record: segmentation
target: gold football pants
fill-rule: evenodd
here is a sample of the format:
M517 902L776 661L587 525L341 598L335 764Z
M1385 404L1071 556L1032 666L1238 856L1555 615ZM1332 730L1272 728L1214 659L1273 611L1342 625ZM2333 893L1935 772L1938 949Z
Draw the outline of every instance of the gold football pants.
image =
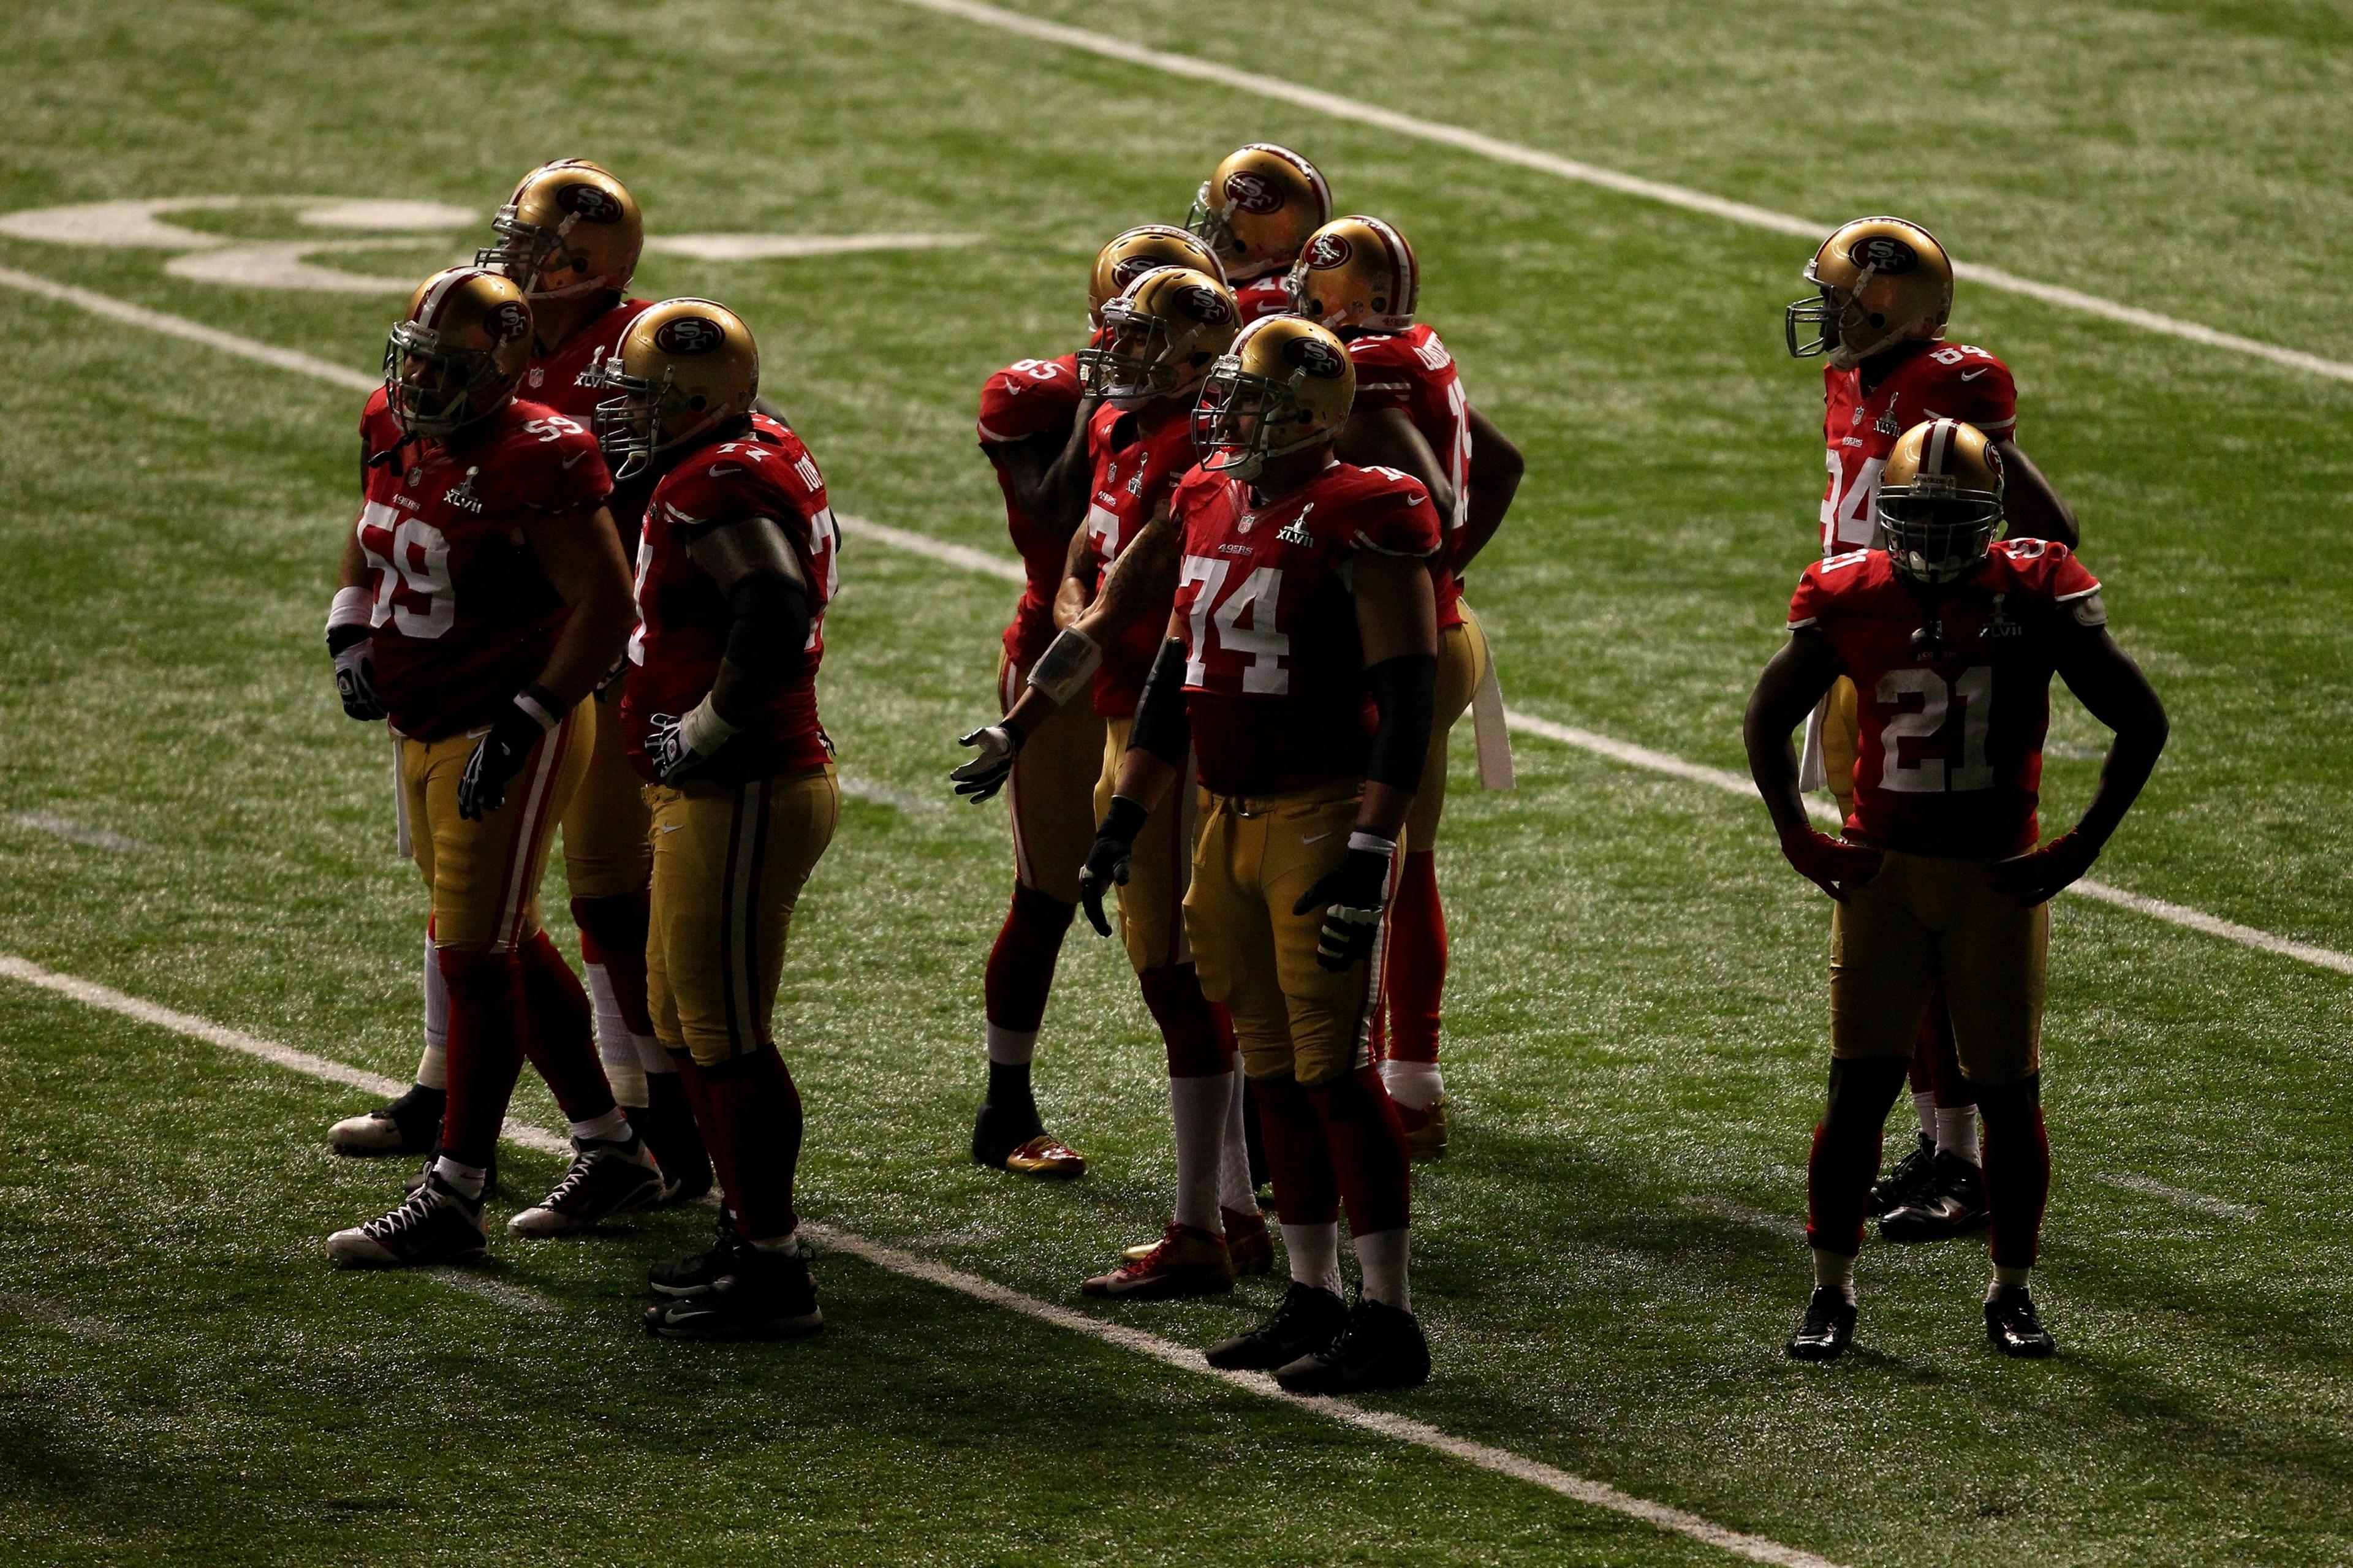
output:
M1246 1074L1257 1079L1293 1075L1304 1087L1326 1083L1366 1066L1374 1058L1388 932L1386 920L1368 960L1339 973L1325 970L1315 961L1324 910L1293 914L1295 903L1345 858L1362 794L1362 781L1351 780L1293 794L1257 798L1208 796L1185 911L1203 993L1229 1009Z
M1185 912L1203 794L1194 785L1189 761L1166 801L1152 812L1132 847L1129 883L1118 889L1121 936L1132 965L1137 973L1195 961ZM1105 721L1105 738L1094 802L1098 818L1109 814L1120 761L1126 749L1132 720L1123 718Z
M1463 605L1463 624L1440 631L1431 735L1417 792L1406 820L1405 832L1417 852L1434 848L1447 793L1450 731L1468 708L1487 668L1489 654L1482 629L1468 605Z
M1849 677L1837 676L1826 700L1820 739L1824 781L1838 803L1842 818L1852 815L1855 770L1860 753L1858 692Z
M561 820L561 839L571 898L596 899L634 892L646 887L650 869L649 819L642 782L628 759L618 708L623 681L615 681L594 700L596 735L581 782Z
M501 808L479 823L462 818L458 806L459 782L480 736L459 734L428 742L404 737L398 741L402 800L412 855L431 892L431 928L436 946L464 951L509 952L542 928L538 891L555 827L587 767L597 720L591 702L583 701L543 738L508 787Z
M1078 901L1078 873L1091 847L1097 823L1096 793L1103 769L1105 723L1083 695L1058 710L1025 742L1007 784L1018 879L1022 885L1068 905ZM1002 710L1008 711L1026 689L1028 671L1001 656L998 676Z
M1831 995L1832 1050L1837 1057L1912 1057L1920 1022L1937 981L1943 980L1957 1055L1965 1076L1978 1085L2003 1086L2039 1070L2039 1040L2047 983L2048 904L2027 908L1986 884L1987 861L1888 853L1883 869L1871 882L1852 890L1833 912Z
M713 1066L755 1049L767 1038L791 921L802 888L830 841L839 816L839 793L834 767L737 784L689 781L681 787L649 786L645 793L651 817L652 884L647 994L657 1037L670 1051L687 1050L700 1065Z

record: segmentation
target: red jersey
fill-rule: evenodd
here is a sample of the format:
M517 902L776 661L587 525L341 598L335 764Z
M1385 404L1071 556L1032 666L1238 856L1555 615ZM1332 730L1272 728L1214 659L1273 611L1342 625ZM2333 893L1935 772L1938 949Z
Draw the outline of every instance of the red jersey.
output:
M1430 445L1455 494L1451 514L1443 518L1445 547L1433 569L1440 628L1461 625L1461 584L1451 563L1468 514L1471 438L1468 397L1450 353L1430 326L1419 323L1400 333L1368 333L1349 339L1346 347L1356 372L1356 410L1399 407Z
M1174 502L1184 550L1175 608L1182 618L1187 661L1185 691L1199 782L1215 794L1249 795L1288 793L1363 774L1378 713L1366 684L1347 566L1362 552L1423 560L1441 548L1440 522L1423 484L1396 469L1335 464L1304 487L1261 506L1245 482L1196 468L1178 487Z
M1292 313L1293 305L1289 280L1289 270L1286 267L1250 280L1231 286L1238 308L1240 325L1246 325L1263 317Z
M1084 522L1083 567L1091 572L1093 590L1100 593L1112 563L1132 543L1196 460L1189 418L1179 414L1149 437L1139 437L1134 415L1106 405L1096 412L1089 427L1089 448L1094 463L1093 485ZM1093 688L1094 710L1104 718L1131 718L1166 630L1166 605L1147 606L1118 640L1104 647Z
M608 497L612 481L598 447L582 422L517 398L448 442L406 441L380 389L367 403L360 428L370 459L363 470L364 508L355 525L369 574L376 686L394 728L406 736L430 741L488 726L543 668L568 612L532 556L521 524L530 515L588 515Z
M1082 397L1076 353L1050 360L1022 359L990 376L981 395L977 428L983 450L1054 432L1067 432ZM1005 503L1008 533L1022 560L1026 575L1023 595L1003 636L1005 653L1017 668L1027 668L1056 636L1050 610L1065 567L1067 541L1039 525L1017 503L1010 474L992 458Z
M1861 368L1824 370L1828 482L1820 515L1823 555L1873 547L1878 542L1874 500L1884 463L1903 432L1936 418L1954 418L1977 426L1993 442L2012 438L2016 422L2016 391L2011 373L2002 361L1980 347L1924 341L1866 395L1862 388Z
M1873 847L1925 855L1989 858L2019 853L2035 843L2042 747L2049 722L2049 686L2063 640L2076 627L2105 625L2099 584L2064 545L2032 540L1999 542L1975 574L1929 596L1895 573L1884 550L1832 555L1807 568L1792 601L1790 628L1812 628L1826 639L1857 691L1860 741L1848 837ZM1941 634L1935 648L1916 649L1914 641L1934 605Z
M642 777L657 777L645 748L656 715L685 715L709 693L717 676L733 616L715 580L689 558L689 539L711 526L760 515L780 524L797 558L814 614L801 656L763 712L730 739L708 767L706 777L740 781L813 769L828 762L831 749L818 721L815 682L823 650L823 611L838 589L838 532L820 471L797 435L778 421L754 414L747 436L702 447L664 473L652 493L638 552L636 591L640 624L628 647L634 668L624 689L620 714L628 757Z
M631 298L616 298L608 309L573 334L559 349L531 359L523 379L523 395L592 428L596 405L613 395L596 386L605 363L616 356L628 329L654 301ZM642 473L617 483L610 505L619 529L625 554L633 551L646 500L652 487L652 475Z

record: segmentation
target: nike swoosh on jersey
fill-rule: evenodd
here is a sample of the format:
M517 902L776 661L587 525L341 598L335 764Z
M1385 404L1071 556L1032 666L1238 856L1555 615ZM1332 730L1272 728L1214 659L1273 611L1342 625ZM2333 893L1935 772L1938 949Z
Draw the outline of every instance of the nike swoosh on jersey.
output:
M1984 367L1975 371L1961 373L1958 379L1964 383L1970 382L1988 373Z
M714 464L706 471L711 478L718 478L739 474L745 470L737 466Z

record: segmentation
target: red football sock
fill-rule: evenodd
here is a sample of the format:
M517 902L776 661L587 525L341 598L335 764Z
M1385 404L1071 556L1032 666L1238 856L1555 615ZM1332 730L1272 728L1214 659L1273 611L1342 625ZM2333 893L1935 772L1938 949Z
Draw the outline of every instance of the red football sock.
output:
M447 1094L441 1151L457 1163L479 1168L489 1166L522 1064L524 1008L520 965L513 952L492 953L444 948L437 954L449 999Z
M698 1064L688 1050L674 1050L668 1053L697 1128L702 1133L723 1194L733 1207L733 1194L740 1190L741 1181L736 1172L733 1150L723 1142L719 1131L719 1112L712 1099L711 1070Z
M1867 1058L1832 1061L1826 1113L1815 1131L1809 1167L1809 1243L1815 1250L1851 1257L1861 1250L1868 1191L1879 1170L1884 1119L1905 1080L1906 1062L1898 1058Z
M591 1005L578 980L543 931L527 939L517 950L525 1012L522 1049L547 1084L567 1121L576 1123L594 1121L614 1110L615 1101L595 1045Z
M1321 1121L1353 1235L1360 1237L1402 1228L1409 1223L1410 1194L1409 1148L1397 1110L1381 1084L1377 1068L1370 1067L1306 1090Z
M1436 877L1434 850L1409 852L1404 860L1389 910L1389 929L1386 972L1390 1037L1388 1055L1392 1059L1433 1063L1439 1060L1442 994L1449 964L1449 939Z
M1280 1078L1250 1079L1279 1217L1283 1225L1329 1225L1338 1219L1339 1194L1329 1143L1322 1120L1307 1091L1287 1074Z
M1195 966L1189 963L1147 970L1138 976L1145 1001L1160 1028L1166 1047L1169 1073L1172 1078L1207 1077L1229 1071L1234 1066L1234 1047L1229 1028L1221 1029L1211 1006L1201 993Z
M983 982L987 1022L1001 1029L1033 1035L1039 1028L1062 942L1076 908L1017 882L1007 914L987 961Z
M612 984L615 996L627 1026L637 1036L654 1033L647 998L647 954L649 921L650 887L601 898L573 898L569 906L579 929L584 963L602 963Z
M802 1104L788 1070L773 1043L764 1042L756 1050L701 1070L712 1116L712 1143L724 1153L718 1166L727 1199L744 1238L756 1241L784 1237L797 1227L792 1189L805 1127Z
M2049 1195L2051 1163L2046 1127L2039 1099L2039 1074L2010 1085L1978 1088L1978 1106L1984 1131L1984 1182L1989 1210L1990 1258L1998 1268L2029 1268L2038 1257L2040 1231Z

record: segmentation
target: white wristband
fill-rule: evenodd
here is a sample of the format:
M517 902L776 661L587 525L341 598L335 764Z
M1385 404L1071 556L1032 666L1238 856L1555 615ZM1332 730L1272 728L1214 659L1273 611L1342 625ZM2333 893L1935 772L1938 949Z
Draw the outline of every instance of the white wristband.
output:
M1347 848L1352 851L1361 850L1375 853L1386 858L1393 858L1397 848L1397 841L1361 830L1353 830L1347 843Z
M341 626L368 626L372 622L372 595L364 587L348 586L338 590L332 603L325 628L331 633Z
M560 715L553 714L529 692L518 693L514 700L515 706L536 722L543 731L552 731L559 721Z
M1028 679L1028 685L1042 692L1058 707L1065 705L1085 687L1102 663L1102 651L1092 639L1073 626L1063 629L1038 659Z
M705 699L681 721L680 737L688 747L700 756L710 757L742 728L730 723L718 714L707 695Z

